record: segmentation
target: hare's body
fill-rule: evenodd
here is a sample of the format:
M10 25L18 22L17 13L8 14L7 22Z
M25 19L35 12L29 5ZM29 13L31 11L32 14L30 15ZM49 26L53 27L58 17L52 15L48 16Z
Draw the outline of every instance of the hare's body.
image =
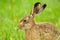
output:
M26 38L26 40L55 40L55 38L58 33L58 32L55 26L50 23L44 22L43 22L39 24L36 24L32 27L31 28L26 30L25 32Z
M25 40L55 40L57 34L58 35L60 33L55 26L56 25L51 24L53 23L42 22L37 24L36 22L35 24L34 17L34 16L40 12L44 9L45 9L46 5L47 4L42 4L38 2L36 3L35 4L30 14L31 15L26 16L20 20L19 25L20 30L21 29L25 29Z

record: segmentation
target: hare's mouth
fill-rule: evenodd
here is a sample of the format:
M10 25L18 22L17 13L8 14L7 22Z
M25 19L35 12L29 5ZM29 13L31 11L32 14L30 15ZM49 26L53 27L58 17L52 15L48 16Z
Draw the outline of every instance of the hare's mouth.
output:
M31 27L28 26L27 28L27 26L22 28L23 30L27 30L31 28Z

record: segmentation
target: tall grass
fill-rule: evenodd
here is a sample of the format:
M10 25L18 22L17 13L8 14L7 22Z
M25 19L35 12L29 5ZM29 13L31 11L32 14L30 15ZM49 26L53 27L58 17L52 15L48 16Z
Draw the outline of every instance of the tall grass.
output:
M60 0L0 0L0 40L24 40L24 30L17 30L18 27L17 26L20 19L20 18L25 16L29 14L34 4L34 3L39 2L48 4L47 5L47 6L44 11L35 17L35 20L38 22L50 22L54 23L57 27L59 30L60 28Z

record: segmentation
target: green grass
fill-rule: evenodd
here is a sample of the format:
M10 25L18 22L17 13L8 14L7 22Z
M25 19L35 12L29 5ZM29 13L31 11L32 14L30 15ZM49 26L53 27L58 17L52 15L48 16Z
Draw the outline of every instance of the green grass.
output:
M38 22L50 22L54 23L57 27L59 30L60 28L60 0L0 0L0 40L24 40L24 30L17 30L18 27L17 26L20 18L29 14L34 4L34 3L39 2L48 4L47 5L47 6L43 12L35 17L35 20Z

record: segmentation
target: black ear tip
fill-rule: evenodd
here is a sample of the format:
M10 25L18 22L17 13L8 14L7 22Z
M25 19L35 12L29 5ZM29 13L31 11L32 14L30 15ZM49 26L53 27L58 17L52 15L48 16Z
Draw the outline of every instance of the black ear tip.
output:
M35 7L36 7L40 4L42 4L40 2L36 2L34 6Z
M36 2L35 4L42 4L40 2Z
M43 7L43 9L48 5L44 4Z

